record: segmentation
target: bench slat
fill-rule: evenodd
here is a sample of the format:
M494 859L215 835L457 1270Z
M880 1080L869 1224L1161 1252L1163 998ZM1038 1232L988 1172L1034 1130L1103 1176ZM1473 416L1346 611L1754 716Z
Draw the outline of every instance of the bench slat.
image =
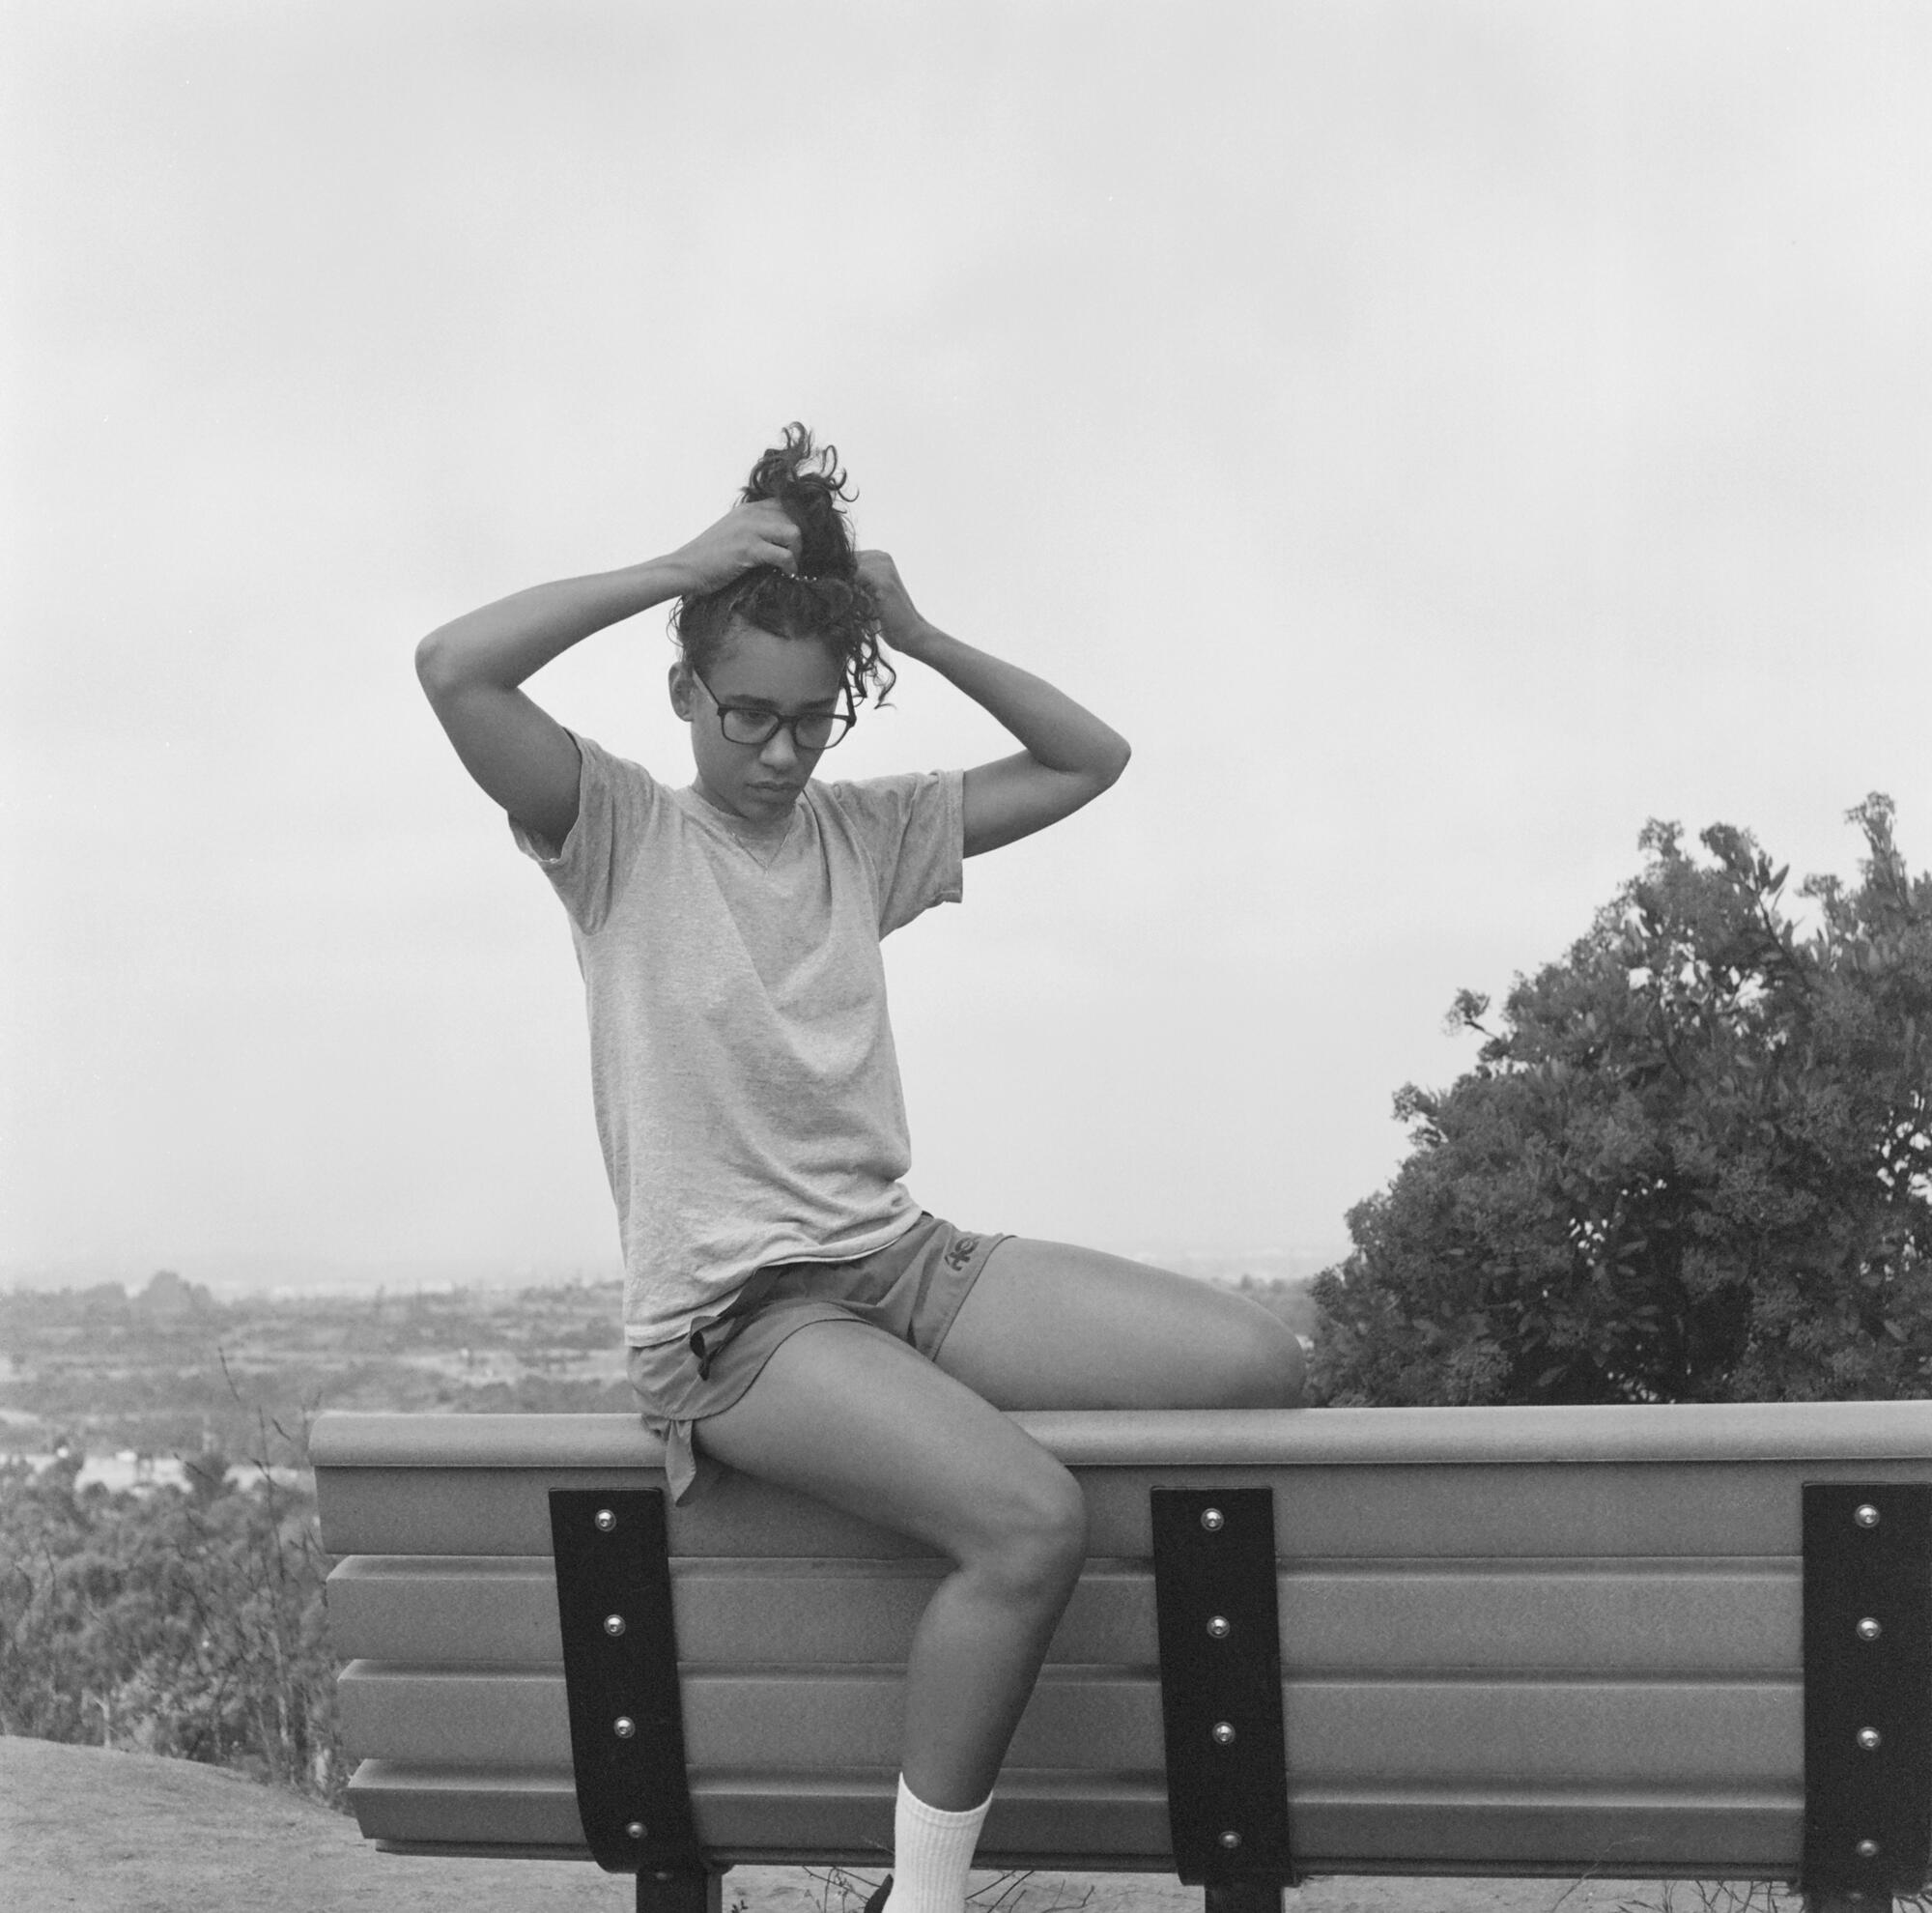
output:
M1540 1408L1088 1411L1023 1412L1011 1418L1070 1467L1145 1468L1310 1465L1326 1468L1404 1465L1769 1460L1803 1464L1932 1459L1925 1403L1894 1401L1789 1404L1608 1405ZM311 1432L310 1456L317 1466L497 1467L662 1469L662 1447L632 1413L487 1415L337 1412L319 1418Z
M1317 1785L1371 1782L1559 1785L1784 1787L1802 1781L1802 1685L1795 1680L1541 1680L1472 1676L1462 1679L1293 1678L1283 1683L1292 1771ZM453 1670L352 1663L342 1676L338 1699L345 1744L352 1756L434 1763L457 1749L474 1765L570 1769L568 1721L561 1671L539 1670ZM896 1667L817 1672L693 1672L681 1684L687 1754L694 1778L755 1765L822 1772L892 1762L903 1721L903 1673ZM1049 1667L1033 1696L1013 1740L1011 1758L1024 1766L1161 1773L1163 1762L1158 1681L1150 1675Z
M1793 1869L1802 1839L1803 1795L1794 1789L1667 1793L1655 1789L1503 1791L1453 1786L1365 1791L1291 1780L1291 1834L1301 1864L1318 1873L1500 1871L1558 1875L1601 1871L1610 1852L1619 1877L1666 1876L1693 1863L1707 1875L1764 1876ZM349 1796L365 1836L398 1851L587 1858L569 1776L367 1761L353 1781ZM838 1777L757 1771L697 1780L693 1796L700 1839L713 1857L728 1865L828 1864L879 1868L891 1838L895 1773ZM1038 1866L1066 1870L1171 1871L1164 1790L1148 1776L1037 1774L1012 1765L1004 1770L975 1860L987 1869Z
M1501 1494L1495 1470L1451 1464L1325 1471L1295 1468L1130 1470L1083 1472L1094 1555L1147 1559L1151 1553L1148 1496L1151 1487L1272 1487L1282 1556L1342 1558L1800 1556L1800 1480L1910 1480L1924 1476L1925 1463L1891 1462L1868 1465L1764 1463L1526 1464L1511 1468ZM323 1545L332 1555L550 1556L548 1492L554 1488L652 1486L652 1477L597 1470L467 1469L444 1472L359 1466L322 1474ZM672 1556L902 1559L931 1556L910 1540L758 1482L734 1475L712 1496L668 1512Z
M561 1772L487 1772L438 1765L365 1760L352 1783L349 1797L366 1836L408 1851L454 1850L500 1854L512 1830L534 1858L569 1852L586 1856L570 1776ZM813 1860L864 1866L881 1862L892 1842L896 1769L881 1767L834 1776L760 1768L703 1778L694 1785L693 1798L700 1838L713 1856L733 1865ZM1164 1786L1148 1775L1035 1773L1010 1765L1004 1770L990 1830L1003 1841L1022 1842L1036 1855L1073 1853L1102 1868L1171 1870ZM980 1855L987 1866L1001 1865L981 1840ZM1056 1858L1052 1864L1071 1868L1073 1859Z
M1703 1674L1797 1671L1801 1665L1801 1583L1796 1562L1748 1558L1715 1561L1459 1562L1452 1573L1435 1562L1288 1563L1278 1580L1283 1664L1293 1672L1475 1669ZM774 1662L800 1667L901 1661L942 1567L937 1561L726 1560L684 1560L673 1565L673 1601L681 1658L688 1670ZM562 1660L551 1566L532 1557L354 1557L336 1566L327 1587L331 1641L343 1659L525 1666ZM1089 1566L1049 1649L1049 1662L1156 1667L1152 1574L1141 1563L1094 1560Z

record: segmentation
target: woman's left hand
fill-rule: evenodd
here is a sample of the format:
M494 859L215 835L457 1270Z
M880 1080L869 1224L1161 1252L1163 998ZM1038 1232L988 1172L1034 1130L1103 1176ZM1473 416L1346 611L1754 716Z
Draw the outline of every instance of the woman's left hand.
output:
M862 550L857 557L858 577L870 588L879 612L882 636L894 649L917 658L922 641L931 628L916 609L892 557L883 551Z

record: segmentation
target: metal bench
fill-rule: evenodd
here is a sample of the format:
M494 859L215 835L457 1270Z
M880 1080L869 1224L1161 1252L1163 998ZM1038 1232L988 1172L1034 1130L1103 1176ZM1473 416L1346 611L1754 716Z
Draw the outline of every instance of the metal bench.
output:
M1932 1402L1720 1407L1025 1413L1015 1419L1076 1472L1092 1509L1092 1557L1009 1753L978 1851L980 1867L1169 1872L1206 1887L1209 1909L1263 1913L1298 1875L1404 1873L1802 1879L1814 1907L1871 1906L1924 1883L1932 1827ZM365 1836L398 1853L593 1858L638 1875L640 1909L717 1913L720 1874L733 1864L884 1865L890 1853L902 1670L912 1629L943 1564L897 1535L739 1476L686 1508L666 1507L658 1446L630 1416L324 1414L311 1433L325 1548L339 1558L327 1587L354 1809Z

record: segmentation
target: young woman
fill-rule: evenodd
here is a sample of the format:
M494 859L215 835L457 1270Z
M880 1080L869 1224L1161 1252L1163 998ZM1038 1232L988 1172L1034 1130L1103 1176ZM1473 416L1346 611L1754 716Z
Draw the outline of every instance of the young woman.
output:
M1054 1242L960 1230L921 1212L902 1184L910 1156L878 941L938 900L959 900L961 862L1063 819L1115 783L1130 754L1113 729L1039 678L946 635L917 612L890 556L854 549L836 455L796 425L757 462L738 507L667 557L524 591L440 627L417 648L420 680L463 761L547 873L568 911L588 999L596 1117L624 1240L629 1371L681 1502L724 1465L794 1488L919 1538L955 1564L925 1610L909 1657L891 1913L961 1913L970 1861L1000 1763L1085 1557L1085 1504L1068 1471L1000 1411L1041 1407L1293 1407L1302 1381L1299 1344L1275 1318L1244 1299L1126 1260ZM532 672L590 634L671 599L679 654L668 674L671 706L689 724L696 779L675 789L557 725L518 688ZM815 781L821 758L895 674L880 646L927 666L997 718L1021 748L976 769L843 783Z

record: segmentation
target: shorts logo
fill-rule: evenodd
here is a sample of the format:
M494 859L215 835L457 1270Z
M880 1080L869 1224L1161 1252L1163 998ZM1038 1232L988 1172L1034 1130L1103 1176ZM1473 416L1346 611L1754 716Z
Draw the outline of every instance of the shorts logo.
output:
M979 1248L980 1238L977 1236L965 1236L956 1239L945 1253L944 1259L948 1265L956 1271L963 1270L971 1260Z

